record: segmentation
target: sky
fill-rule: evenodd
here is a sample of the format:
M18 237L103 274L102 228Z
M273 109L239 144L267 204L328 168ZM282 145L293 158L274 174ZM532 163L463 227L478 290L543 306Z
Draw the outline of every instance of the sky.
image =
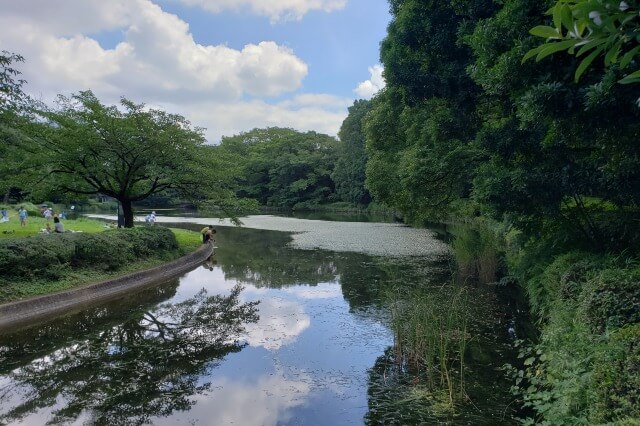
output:
M384 37L390 17L386 0L0 0L0 50L21 54L26 61L18 66L26 83L25 92L51 105L57 94L68 95L90 89L106 104L116 104L122 97L187 117L193 125L206 128L205 135L209 143L218 143L221 138L256 128L276 126L336 135L354 99L369 98L384 86L383 70L379 63L379 44Z

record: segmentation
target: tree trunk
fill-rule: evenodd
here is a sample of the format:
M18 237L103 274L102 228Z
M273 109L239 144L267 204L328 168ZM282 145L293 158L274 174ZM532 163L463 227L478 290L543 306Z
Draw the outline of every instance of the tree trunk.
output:
M134 215L131 200L128 199L120 200L122 208L124 219L124 228L132 228L134 225Z

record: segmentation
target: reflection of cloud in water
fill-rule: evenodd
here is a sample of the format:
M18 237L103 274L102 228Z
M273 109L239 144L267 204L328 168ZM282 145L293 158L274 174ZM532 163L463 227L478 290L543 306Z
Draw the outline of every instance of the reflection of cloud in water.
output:
M269 350L276 350L295 341L302 332L310 326L310 318L304 311L303 307L298 303L281 299L273 298L267 298L262 300L258 306L259 312L259 321L254 324L246 324L247 341L251 346L256 347L261 346Z
M323 283L316 286L300 286L285 288L282 290L285 292L296 296L302 299L325 299L342 298L343 296L341 286L336 283Z
M240 382L226 378L213 381L211 391L204 395L200 395L194 398L195 405L187 412L181 413L168 419L162 418L152 420L153 424L160 425L172 425L188 419L201 419L197 424L210 425L224 425L233 424L246 426L261 425L274 425L288 422L292 417L291 409L305 404L311 389L308 378L296 381L285 378L280 374L272 376L260 376L256 382Z

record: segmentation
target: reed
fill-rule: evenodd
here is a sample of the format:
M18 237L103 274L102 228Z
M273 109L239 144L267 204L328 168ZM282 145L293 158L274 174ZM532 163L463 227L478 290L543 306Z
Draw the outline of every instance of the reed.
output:
M470 281L477 282L481 284L491 283L497 280L499 265L500 254L499 249L499 238L493 230L484 222L472 223L474 224L463 224L455 226L452 231L454 238L451 244L453 255L457 265L457 275L458 281L465 283Z
M400 365L417 374L416 377L422 378L427 389L432 392L446 392L448 403L452 409L457 402L464 399L465 392L464 387L465 353L468 336L466 311L467 295L464 287L446 286L442 288L415 289L403 294L398 288L389 294L391 307L392 325L394 333L396 362Z

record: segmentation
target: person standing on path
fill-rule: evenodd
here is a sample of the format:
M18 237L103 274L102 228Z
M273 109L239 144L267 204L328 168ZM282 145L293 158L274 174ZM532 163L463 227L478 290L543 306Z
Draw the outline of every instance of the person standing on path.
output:
M5 223L9 221L7 209L5 208L4 207L1 211L1 214L2 218L0 219L0 223Z
M27 220L28 214L25 208L22 206L19 210L18 212L20 221L21 227L25 227L27 224Z

